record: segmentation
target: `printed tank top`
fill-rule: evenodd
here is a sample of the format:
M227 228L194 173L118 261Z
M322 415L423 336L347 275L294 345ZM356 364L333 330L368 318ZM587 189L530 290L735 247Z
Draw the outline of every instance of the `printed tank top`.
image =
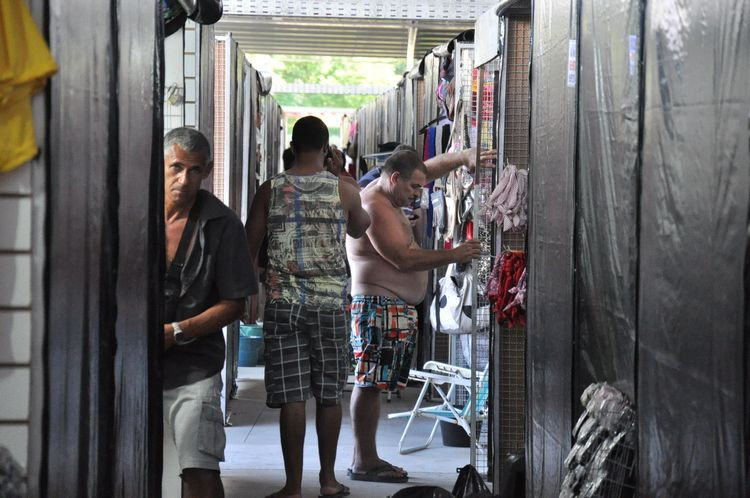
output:
M271 197L267 223L269 264L267 269L266 288L268 299L320 308L343 308L346 297L346 274L344 241L346 232L346 221L339 194L339 180L328 171L312 175L290 175L282 173L271 179Z

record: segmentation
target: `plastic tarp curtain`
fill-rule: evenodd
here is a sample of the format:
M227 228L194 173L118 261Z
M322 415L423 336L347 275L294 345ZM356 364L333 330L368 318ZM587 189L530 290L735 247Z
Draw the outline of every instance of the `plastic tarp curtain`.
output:
M51 84L45 104L47 139L43 152L47 159L46 190L46 243L39 248L45 254L45 298L33 305L44 307L46 327L44 361L44 385L35 385L34 390L44 390L41 468L31 470L32 496L157 496L160 488L162 430L161 399L161 365L160 314L163 238L163 130L162 107L163 72L162 25L159 4L152 1L120 2L93 2L86 0L40 0L32 3L47 12L45 31L60 69Z
M623 391L632 401L634 393L634 378L637 278L637 213L639 113L639 72L638 65L641 18L640 2L636 0L581 0L580 5L578 135L578 159L575 265L576 269L576 301L577 343L574 393L581 393L590 383L606 381Z
M575 210L575 157L576 89L567 87L565 77L568 60L568 40L577 38L576 3L569 0L536 0L533 6L533 37L531 75L531 124L528 247L529 245L527 356L527 497L558 496L564 473L563 461L571 446L573 416L572 412L573 306L573 233Z
M638 436L638 495L643 496L747 496L746 469L748 447L748 357L745 282L750 198L750 160L748 124L750 105L750 4L739 0L724 0L710 5L697 0L577 0L537 0L534 4L529 245L528 346L529 411L527 496L545 497L559 494L562 461L570 446L573 400L590 381L610 381L635 401Z
M639 495L644 496L745 496L743 432L744 372L747 358L743 356L745 299L742 267L746 250L749 193L748 116L750 97L750 3L743 0L724 0L709 4L696 0L661 0L648 3L645 32L645 94L642 155L642 182L637 406L639 422Z

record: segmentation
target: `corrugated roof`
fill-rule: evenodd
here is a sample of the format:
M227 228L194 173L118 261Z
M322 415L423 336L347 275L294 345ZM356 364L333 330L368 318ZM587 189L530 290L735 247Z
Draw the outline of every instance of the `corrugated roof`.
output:
M463 31L473 28L473 21L435 21L427 20L411 21L407 20L317 17L279 17L236 15L225 15L216 26L216 33L230 32L246 53L314 55L368 57L405 58L407 51L409 28L415 24L417 28L415 56L418 60L434 47L451 39Z
M483 12L497 4L497 0L331 0L224 0L224 13L230 15L240 15L282 17L315 17L418 20L461 21L474 22Z

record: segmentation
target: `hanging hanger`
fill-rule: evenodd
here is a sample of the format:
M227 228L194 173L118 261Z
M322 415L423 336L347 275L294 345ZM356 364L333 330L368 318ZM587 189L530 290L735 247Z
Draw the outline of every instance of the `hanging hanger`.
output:
M419 134L424 134L431 125L436 123L445 118L447 118L444 116L438 116L438 117L431 120L419 130Z

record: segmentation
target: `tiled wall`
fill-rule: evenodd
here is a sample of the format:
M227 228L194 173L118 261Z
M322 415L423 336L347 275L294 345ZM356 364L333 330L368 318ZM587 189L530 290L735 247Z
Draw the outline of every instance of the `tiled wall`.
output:
M183 126L184 122L184 108L182 102L174 104L170 103L170 93L176 89L184 100L183 63L183 31L180 30L165 39L164 47L165 65L165 73L164 132Z
M32 271L32 189L31 166L27 164L7 174L0 174L0 401L0 444L8 448L19 463L26 469L28 457L28 443L30 408L31 349Z
M193 21L187 21L184 30L183 62L184 74L184 126L195 128L198 123L198 75L200 71L199 61L200 31L197 26Z
M200 31L194 21L187 21L184 28L165 39L165 83L164 124L165 132L181 126L196 127L198 122L198 85L199 63ZM175 89L180 94L180 100L174 104L170 102L170 92Z

